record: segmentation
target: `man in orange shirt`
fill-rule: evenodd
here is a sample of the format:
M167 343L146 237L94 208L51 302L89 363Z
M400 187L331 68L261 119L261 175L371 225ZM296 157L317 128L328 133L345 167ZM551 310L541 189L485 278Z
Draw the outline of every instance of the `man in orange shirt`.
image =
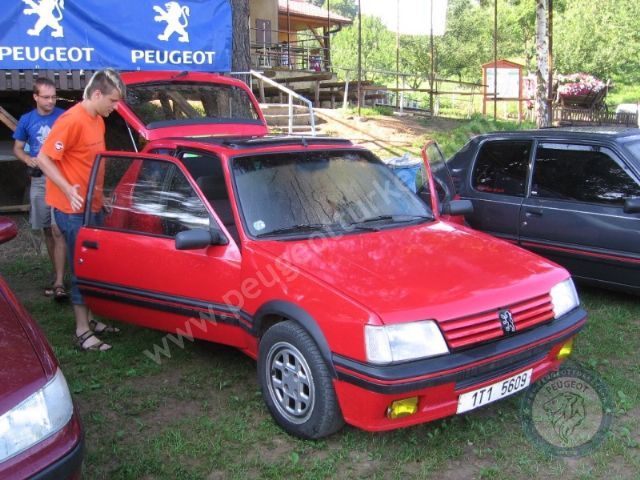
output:
M75 337L77 347L83 350L93 350L106 351L112 346L101 341L95 334L115 332L119 330L94 320L79 291L74 269L74 257L75 241L79 230L83 223L83 209L92 168L97 154L105 149L104 135L105 131L104 117L108 117L125 94L125 87L117 72L109 68L95 73L85 88L82 102L71 108L61 115L50 132L37 157L37 164L47 177L46 194L46 202L53 207L56 223L66 239L71 275L71 298L73 305L76 323ZM101 202L99 198L90 208L93 215L100 215Z

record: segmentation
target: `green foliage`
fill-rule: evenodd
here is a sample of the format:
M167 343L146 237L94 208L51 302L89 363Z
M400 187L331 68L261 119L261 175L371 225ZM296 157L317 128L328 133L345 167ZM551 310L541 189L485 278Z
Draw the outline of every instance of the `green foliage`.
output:
M444 155L449 158L452 155L468 142L470 138L479 134L497 131L508 131L534 128L534 125L527 123L519 123L508 121L494 121L478 114L473 116L470 121L456 128L446 131L438 132L431 134L427 137L422 138L417 142L416 146L423 145L428 139L434 139L440 146Z
M568 3L564 14L556 18L554 28L554 46L556 70L562 72L584 71L604 79L611 78L630 83L640 81L640 60L638 56L640 49L640 35L638 29L638 19L640 15L640 4L635 0L619 0L603 2L593 2L585 0L574 0Z
M357 15L358 9L356 0L311 0L313 4L326 8L327 2L329 3L329 9L334 12L351 19L354 19Z
M367 72L364 76L364 80L376 81L382 76L374 70L395 71L395 35L386 28L379 18L363 15L362 20L362 69ZM351 69L350 79L354 78L353 71L357 69L358 55L358 25L356 21L352 26L346 28L337 34L332 41L332 54L333 64L340 69ZM344 75L344 71L338 70L339 74Z
M631 84L640 81L640 37L637 20L640 16L640 3L636 0L612 0L605 2L594 2L590 0L555 0L553 15L553 42L554 70L559 73L585 72L603 79L612 79L617 83ZM481 80L481 64L493 61L494 0L448 0L447 30L442 37L434 37L436 77L477 82ZM535 67L536 13L536 0L497 0L498 12L498 58L522 59L526 70L533 71ZM396 70L395 32L388 31L378 20L363 16L363 70ZM411 75L407 79L409 86L417 88L428 80L431 69L431 57L427 27L424 35L414 36L401 35L400 70ZM334 36L333 56L335 65L355 67L357 63L357 23ZM347 3L352 10L339 12L350 17L358 12L355 0L330 1L330 8L335 11ZM372 74L367 79L377 79ZM395 82L388 78L387 83Z

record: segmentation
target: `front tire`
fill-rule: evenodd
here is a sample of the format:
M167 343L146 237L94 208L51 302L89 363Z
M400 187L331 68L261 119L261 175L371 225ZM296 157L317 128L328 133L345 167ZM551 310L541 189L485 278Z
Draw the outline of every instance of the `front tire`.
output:
M290 434L304 439L317 439L333 434L345 424L334 392L332 376L314 341L300 325L292 321L286 321L277 324L268 329L260 341L258 364L258 378L265 403L278 424Z

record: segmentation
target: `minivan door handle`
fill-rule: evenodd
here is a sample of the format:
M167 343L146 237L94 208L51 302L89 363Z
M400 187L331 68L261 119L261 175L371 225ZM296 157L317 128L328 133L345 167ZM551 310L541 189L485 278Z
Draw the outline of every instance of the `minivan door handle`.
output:
M525 216L529 217L533 217L534 216L539 217L543 215L543 209L539 208L535 208L527 207L529 208L525 208Z

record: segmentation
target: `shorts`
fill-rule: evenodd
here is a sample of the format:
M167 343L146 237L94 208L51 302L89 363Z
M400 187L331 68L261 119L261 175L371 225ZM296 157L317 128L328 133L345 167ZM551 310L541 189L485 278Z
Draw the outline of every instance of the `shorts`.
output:
M40 177L31 177L30 198L30 223L33 229L37 230L45 228L50 228L55 222L52 213L52 208L46 204L45 197L45 189L46 179L45 175Z
M74 261L76 240L79 230L83 225L84 213L72 214L67 214L54 208L54 215L56 217L56 223L65 239L67 248L67 255L71 277L71 301L73 305L84 305L84 300L79 290L75 273L75 265ZM98 225L102 223L101 213L91 214L91 225Z

